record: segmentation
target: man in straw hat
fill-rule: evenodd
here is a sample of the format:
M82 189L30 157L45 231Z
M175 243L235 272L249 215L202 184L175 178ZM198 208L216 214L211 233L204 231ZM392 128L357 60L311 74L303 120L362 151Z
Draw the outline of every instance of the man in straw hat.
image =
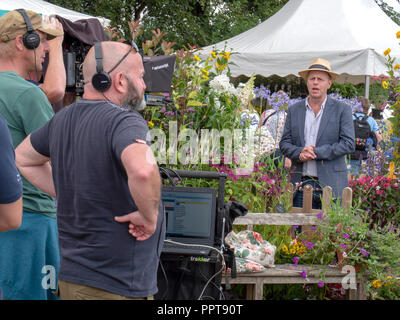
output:
M53 117L54 113L45 93L37 86L25 80L30 72L42 72L42 64L49 49L48 40L63 36L63 32L48 25L44 22L39 14L29 10L18 9L8 12L0 18L0 114L7 122L11 135L14 148L28 135ZM59 256L56 217L56 211L53 198L35 187L22 176L23 190L23 216L20 228L10 231L0 233L0 283L5 299L51 299L56 297L51 292L55 287L55 281L59 263ZM50 165L45 165L41 170L50 170Z
M313 208L321 208L320 196L322 187L328 186L332 187L334 197L340 198L343 189L348 186L347 171L345 155L352 153L355 148L354 130L351 107L328 96L327 91L338 75L331 71L330 63L326 60L319 58L313 60L307 69L298 73L306 82L309 96L291 106L288 111L283 135L280 144L280 148L284 155L292 159L292 170L294 167L294 173L292 177L292 183L301 185L310 184L318 191L313 194ZM293 206L302 207L303 198L301 190L294 195Z

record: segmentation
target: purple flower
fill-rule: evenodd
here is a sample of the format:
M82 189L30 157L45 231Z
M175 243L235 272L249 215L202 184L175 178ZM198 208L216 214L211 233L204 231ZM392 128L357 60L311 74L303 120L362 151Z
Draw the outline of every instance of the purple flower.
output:
M343 233L342 236L343 238L350 239L350 235L346 233Z
M312 227L311 225L311 230L315 231L317 228L314 224Z
M365 256L368 258L369 254L369 253L364 250L360 248L359 247L360 252Z
M307 242L305 245L308 250L311 250L313 248L314 244L311 242Z
M345 249L347 248L346 244L340 244L338 245Z
M325 284L323 280L322 280L320 281L319 281L317 285L319 286L317 287L321 287L320 288L324 286L324 284Z
M299 265L298 264L299 257L295 256L295 258L294 256L292 260L295 265Z
M324 215L323 212L319 212L317 215L318 220L319 219L322 219Z
M306 270L303 270L301 273L301 275L303 278L307 278L307 275Z

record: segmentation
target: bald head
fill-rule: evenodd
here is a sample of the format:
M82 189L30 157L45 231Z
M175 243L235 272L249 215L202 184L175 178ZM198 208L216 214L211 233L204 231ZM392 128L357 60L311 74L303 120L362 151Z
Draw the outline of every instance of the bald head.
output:
M102 53L102 62L103 72L109 73L111 81L110 87L105 90L98 91L93 87L92 80L93 76L97 73L96 69L95 48L93 47L90 49L83 63L83 73L85 85L83 98L95 100L106 100L131 109L139 111L145 107L144 92L146 87L143 79L144 73L144 69L141 56L136 50L131 50L131 46L118 42L109 41L101 43Z
M119 61L130 49L130 46L120 42L110 41L106 41L101 43L102 53L102 64L104 72L109 72ZM93 46L89 51L84 61L83 66L83 75L85 83L90 82L92 78L96 72L96 67L95 50ZM124 59L118 67L114 71L118 70L122 70L126 69L129 64L130 59ZM135 50L131 53L135 55Z

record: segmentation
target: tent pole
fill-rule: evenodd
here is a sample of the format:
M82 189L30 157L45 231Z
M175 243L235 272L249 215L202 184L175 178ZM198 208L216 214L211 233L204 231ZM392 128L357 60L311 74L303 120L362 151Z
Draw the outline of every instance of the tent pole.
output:
M365 78L365 98L369 99L369 93L370 79L368 75L366 75Z

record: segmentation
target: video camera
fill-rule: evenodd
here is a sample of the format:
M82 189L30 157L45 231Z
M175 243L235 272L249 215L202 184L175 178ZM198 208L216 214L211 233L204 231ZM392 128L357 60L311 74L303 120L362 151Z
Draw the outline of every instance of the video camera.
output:
M57 16L63 26L64 30L63 55L66 74L66 92L73 92L78 96L82 96L84 89L84 83L82 65L87 54L94 42L101 41L107 41L108 37L105 35L102 27L97 19L80 20L75 22ZM168 103L168 99L161 93L169 93L171 88L172 80L176 58L174 55L166 56L143 56L142 52L144 71L145 69L144 81L146 85L145 96L147 105L164 105Z

